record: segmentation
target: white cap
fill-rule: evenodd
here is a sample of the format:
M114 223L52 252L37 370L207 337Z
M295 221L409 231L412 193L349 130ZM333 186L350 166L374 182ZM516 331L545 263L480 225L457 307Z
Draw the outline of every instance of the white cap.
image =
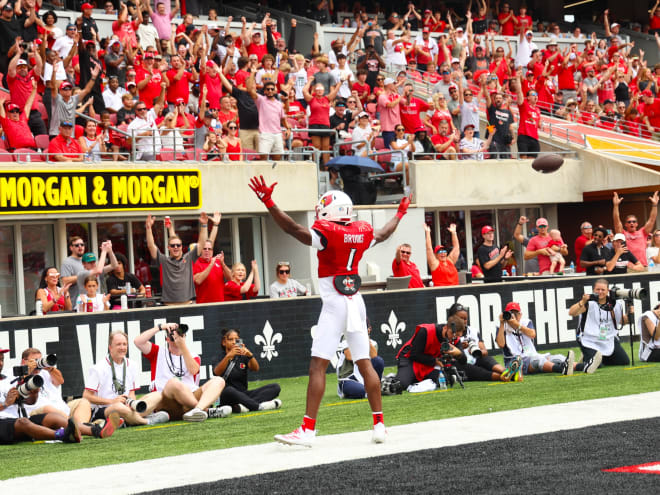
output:
M384 85L386 86L390 84L394 84L395 82L395 80L391 78L386 78L384 81Z
M612 23L611 25L611 29L616 28L614 27L618 27L621 25L619 24L615 22L616 23Z
M459 31L463 32L463 28L459 26L459 27L456 28L457 33Z
M208 24L208 30L219 30L219 29L218 25L214 24L210 24L209 26Z
M625 242L626 240L626 238L624 234L622 233L617 233L613 238L614 241L618 241L617 240Z
M525 35L532 34L533 36L533 32L531 30L527 30L525 34Z
M457 58L453 58L451 61L451 64L455 63L459 63L461 61Z

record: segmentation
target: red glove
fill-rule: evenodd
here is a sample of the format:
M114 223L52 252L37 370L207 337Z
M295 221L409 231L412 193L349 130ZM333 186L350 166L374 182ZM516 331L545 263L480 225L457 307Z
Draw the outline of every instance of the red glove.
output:
M398 212L397 210L396 217L397 217L401 220L406 213L410 204L410 197L408 196L404 196L401 201L399 205Z
M268 209L276 205L271 198L274 188L277 182L274 183L269 186L267 186L262 175L258 177L251 177L249 186L255 193L258 197L265 205Z

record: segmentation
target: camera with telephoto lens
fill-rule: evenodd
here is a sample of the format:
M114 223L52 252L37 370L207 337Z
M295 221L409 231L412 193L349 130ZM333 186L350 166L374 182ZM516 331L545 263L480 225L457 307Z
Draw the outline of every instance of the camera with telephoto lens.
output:
M134 411L141 414L141 413L145 412L147 408L147 404L145 401L132 399L130 399L130 398L126 400L126 405L132 409Z
M503 318L505 321L509 321L513 319L514 317L514 316L511 311L506 311L506 309L503 313Z
M482 357L482 352L479 346L478 342L472 339L467 339L463 340L462 338L462 342L467 342L467 349L469 354L475 358Z
M615 286L609 292L609 299L643 299L647 297L647 290L643 288L629 289L619 288Z
M176 328L172 330L168 330L168 337L170 341L174 341L174 332L175 332L180 335L178 336L184 337L187 332L189 328L187 324L177 324Z
M50 354L46 356L39 358L36 362L36 368L41 369L50 368L55 366L57 362L57 356L54 354Z
M43 385L44 381L42 377L38 375L30 375L29 370L27 365L22 365L13 367L13 373L16 378L14 379L12 383L16 383L16 388L19 395L19 400L27 399L32 391L40 389Z

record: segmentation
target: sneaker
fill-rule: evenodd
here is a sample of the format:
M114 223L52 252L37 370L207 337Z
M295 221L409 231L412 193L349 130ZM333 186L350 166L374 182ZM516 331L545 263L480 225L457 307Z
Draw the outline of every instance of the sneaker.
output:
M562 375L573 375L574 369L575 360L575 356L574 351L570 350L569 350L565 361L563 364Z
M224 405L226 406L214 407L208 409L208 418L224 418L230 416L232 413L232 407L228 405Z
M372 442L379 444L385 442L387 432L384 423L380 422L373 426Z
M166 423L170 421L170 415L165 411L158 411L146 416L147 422L148 425L152 425Z
M284 444L291 445L299 445L308 447L312 446L316 434L316 430L304 430L301 426L289 434L279 435L275 435L274 438L277 442Z
M279 409L281 406L281 400L277 399L273 399L275 400L265 401L259 404L259 411L272 410Z
M504 381L508 381L512 380L514 376L520 367L522 363L522 359L520 356L516 356L514 359L501 375L501 379Z
M82 437L79 429L77 425L73 419L69 418L67 426L64 432L63 439L62 437L63 442L68 443L80 443Z
M595 355L588 361L586 363L584 367L583 371L588 374L593 374L598 368L602 362L602 355L600 351L597 351Z
M249 412L249 409L245 406L244 405L239 403L238 405L240 414L241 413L244 413Z
M117 412L112 412L108 417L105 422L105 424L100 433L99 438L107 438L111 436L115 431L119 427L121 418Z
M182 419L185 421L196 422L201 422L207 419L208 416L206 412L197 407L195 407L183 415Z
M516 372L512 378L512 381L517 382L522 382L523 380L523 370L521 366Z

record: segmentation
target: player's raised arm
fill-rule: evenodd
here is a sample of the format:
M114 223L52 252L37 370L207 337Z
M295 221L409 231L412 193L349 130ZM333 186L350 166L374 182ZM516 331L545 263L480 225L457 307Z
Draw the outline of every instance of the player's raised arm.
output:
M283 231L292 236L304 244L311 246L312 240L310 231L305 227L297 223L288 215L277 207L272 199L272 194L277 181L269 186L265 183L263 176L255 176L250 179L249 187L254 191L257 196L265 205L274 220Z
M401 201L397 212L394 217L381 228L374 231L374 238L377 243L384 241L389 238L396 229L400 221L407 212L407 210L410 204L410 196L404 196Z

